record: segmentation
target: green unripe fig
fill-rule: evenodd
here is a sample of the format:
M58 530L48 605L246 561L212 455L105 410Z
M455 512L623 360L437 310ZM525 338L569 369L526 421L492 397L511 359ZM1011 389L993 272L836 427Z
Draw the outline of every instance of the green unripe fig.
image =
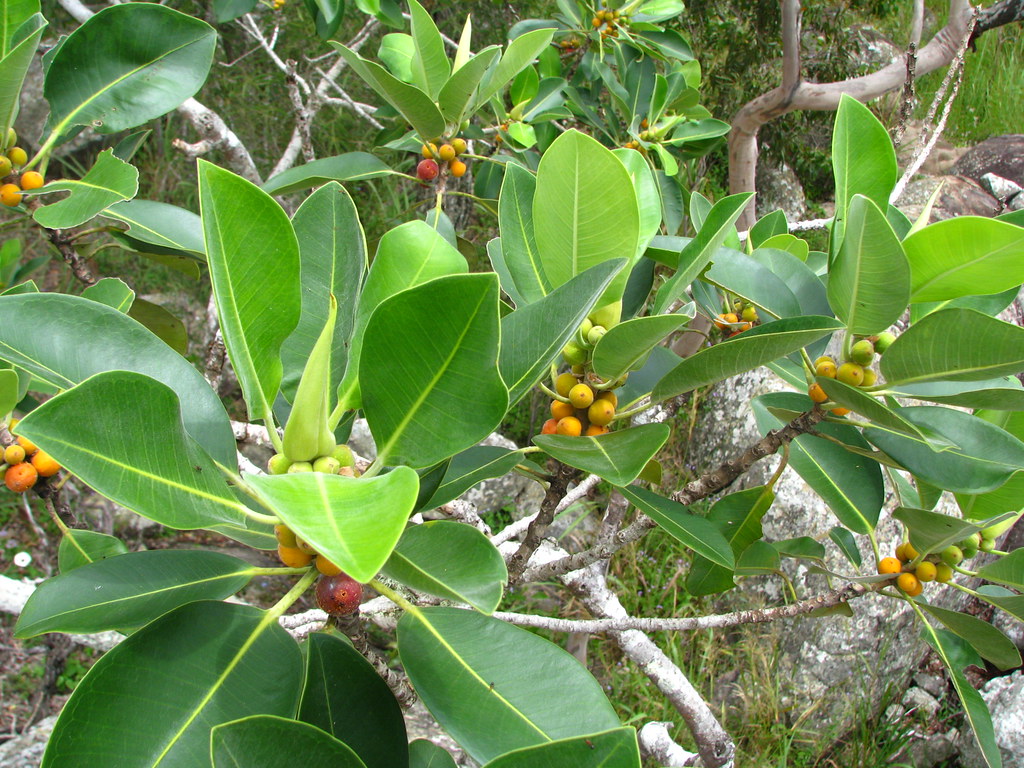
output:
M583 365L587 359L587 351L580 346L571 342L562 349L562 355L565 362L571 365Z
M995 548L995 541L996 540L982 537L979 547L979 550L983 552L992 552Z
M837 373L837 379L841 382L850 386L860 386L864 378L864 372L862 366L856 363L848 362L839 366Z
M312 472L313 470L313 464L307 461L296 461L289 466L286 474Z
M16 145L18 138L17 134L14 128L10 127L8 130L7 137L4 147L5 150Z
M978 547L961 546L965 560L971 559L977 555L978 551Z
M594 325L599 325L611 330L616 325L621 321L622 301L620 300L606 305L590 313L589 318Z
M852 345L850 357L851 361L862 366L870 364L874 357L875 353L875 348L871 341L863 339Z
M950 545L941 552L941 560L950 566L957 565L964 560L964 553L957 545Z
M268 472L274 475L285 474L289 469L292 463L290 459L283 454L274 454L268 462Z
M877 382L877 372L870 368L863 368L863 374L864 378L860 386L865 387L869 387L875 385Z
M332 456L322 456L313 461L312 468L314 472L329 474L336 474L341 467L341 462Z
M9 158L5 155L0 155L0 177L4 177L10 174L13 170L13 166Z
M966 555L966 550L972 548L976 550L980 547L981 539L981 533L976 532L971 534L956 544L965 551L965 557Z
M607 332L603 326L595 325L590 330L587 337L589 345L595 346Z
M355 462L354 456L351 450L347 444L339 444L331 451L330 456L338 460L341 467L354 466Z
M981 537L994 540L1011 528L1024 514L1024 510L1020 510L1013 516L1003 521L987 527L980 532Z
M874 349L876 353L883 354L896 339L895 335L889 332L884 332L879 334L875 343L874 344Z
M578 329L576 334L575 343L581 347L589 345L588 339L589 331L593 328L593 324L589 318L585 318Z
M557 393L563 397L567 397L571 389L579 383L577 377L571 373L562 373L557 378L555 382L555 388Z

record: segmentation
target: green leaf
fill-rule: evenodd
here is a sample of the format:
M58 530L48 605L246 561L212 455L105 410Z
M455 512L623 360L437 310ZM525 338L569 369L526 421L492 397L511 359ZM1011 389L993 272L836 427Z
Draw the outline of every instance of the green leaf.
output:
M253 757L257 755L261 768L290 768L295 765L297 755L302 755L302 765L306 768L367 768L350 747L315 726L278 716L266 715L255 715L217 725L212 729L210 750L213 768L245 768L252 764Z
M366 327L374 311L381 302L398 293L438 277L468 272L468 266L465 258L435 230L423 221L412 221L388 231L381 238L360 297L349 349L348 364L343 382L339 387L339 399L350 408L359 407L358 370Z
M890 407L884 402L868 393L832 378L818 376L816 381L832 401L865 417L879 427L910 435L924 442L934 451L943 450L953 445L933 433L924 431L916 425L900 416L902 409L897 406Z
M369 768L391 768L397 765L405 765L408 759L407 735L402 711L390 690L368 661L346 641L335 635L318 632L311 634L303 647L305 666L301 700L298 707L297 719L318 727L350 747Z
M471 488L485 480L503 476L523 461L523 453L496 446L474 446L453 456L446 468L442 479L430 498L420 506L424 509L434 509L460 496Z
M31 17L40 12L40 0L5 0L0 7L0 56L7 56L18 43L16 39L23 37L24 33L21 27Z
M508 393L498 372L498 283L494 274L446 276L390 297L377 308L367 325L359 371L364 411L378 449L378 462L416 467L427 467L480 441L498 425L508 406ZM458 413L458 428L438 429L439 424L450 419Z
M457 768L456 764L450 753L426 739L416 739L409 744L409 751L410 755L409 768Z
M701 279L719 286L725 291L755 304L777 317L793 317L801 314L801 305L793 291L787 286L786 282L758 261L739 251L727 248L719 248L714 255L711 265Z
M978 618L955 611L941 608L923 602L919 604L922 610L938 619L949 630L970 644L978 654L1003 670L1013 669L1020 666L1022 662L1020 652L1009 638L993 625Z
M852 196L847 216L846 233L838 254L829 271L828 300L837 317L846 323L850 333L870 335L884 331L897 321L906 309L910 294L910 268L899 239L893 231L881 209L871 200L858 193Z
M801 258L790 251L782 250L775 247L762 247L750 254L750 258L768 268L778 277L782 279L799 302L802 315L810 314L830 316L832 312L827 300L826 289L818 275L813 272ZM799 240L804 246L804 254L807 252L805 241Z
M138 323L116 310L83 298L54 294L33 294L0 296L0 356L42 380L62 389L67 389L97 373L112 370L127 370L142 373L169 386L188 407L182 417L186 431L219 463L233 468L237 466L234 437L223 404L196 369Z
M926 510L903 506L896 509L893 514L894 519L900 521L907 527L911 543L918 552L925 554L940 552L947 547L982 529L983 525L978 525L956 517Z
M383 569L384 575L418 591L467 604L484 613L492 614L500 602L504 583L509 579L502 556L486 536L472 526L452 521L429 521L407 529Z
M889 387L937 380L960 381L979 381L1017 373L1024 369L1024 329L969 309L954 308L937 311L924 317L901 334L881 358L880 370Z
M427 93L432 99L436 99L442 87L447 81L451 73L451 66L446 54L441 36L430 14L415 0L408 0L411 22L411 32L416 47L411 63L411 70L413 82L419 89ZM430 140L425 135L423 139Z
M1024 547L1015 550L1007 556L1003 556L994 562L987 564L979 570L979 575L987 580L997 582L1024 591Z
M413 83L412 68L412 60L415 53L415 44L411 35L403 33L391 33L383 36L378 51L378 57L392 74L400 80L407 83Z
M671 333L689 322L696 315L692 301L677 313L637 318L621 323L608 330L596 346L593 353L592 363L594 372L607 381L615 381L630 371L640 367L653 348Z
M984 759L990 768L1000 768L1002 761L999 747L996 742L990 713L982 696L970 683L963 674L962 669L975 661L964 653L963 641L951 634L941 630L936 630L926 623L922 635L923 639L937 652L946 667L961 702L971 728L978 742Z
M333 338L329 392L336 392L344 374L348 360L348 342L354 331L359 292L367 262L365 238L355 205L347 191L336 182L329 182L307 198L295 213L292 223L298 240L300 262L301 310L297 326L281 347L281 359L284 368L281 389L287 399L293 401L296 388L311 351L327 320L331 295L335 297L337 309Z
M644 248L653 236L657 235L662 221L662 209L661 194L652 169L638 151L625 148L613 149L613 154L624 164L632 181L638 202L639 224L638 252L642 252Z
M705 218L696 236L686 244L679 257L676 273L658 290L654 313L661 314L675 301L682 296L687 287L702 273L730 234L735 232L734 224L754 193L742 193L724 198L713 206Z
M519 36L510 42L498 63L485 78L478 91L469 112L475 112L506 86L520 71L533 62L536 58L550 43L554 33L554 29L535 29Z
M438 103L443 116L454 125L460 124L465 116L471 99L482 79L500 53L500 46L487 46L454 72L441 89L438 96Z
M765 541L756 541L745 550L736 563L736 576L748 576L778 573L781 566L780 556L777 550Z
M119 159L109 149L100 153L94 166L79 180L61 180L49 182L40 192L68 191L70 195L56 202L39 207L33 213L33 218L42 226L51 229L71 228L86 222L112 204L129 199L138 192L138 170L133 166Z
M594 139L573 129L562 134L543 155L538 169L533 211L536 239L544 271L552 286L558 287L596 264L625 256L631 265L635 259L639 234L639 214L637 200L629 174L619 159ZM599 307L620 299L628 278L628 267L617 275L598 302Z
M1015 472L1024 469L1024 443L993 424L962 411L936 406L917 406L901 409L901 416L922 429L932 430L954 446L936 454L922 439L892 433L869 427L865 429L865 436L880 449L915 475L938 487L960 493L983 493L999 487Z
M684 505L658 495L647 489L638 486L620 487L620 492L643 512L652 518L667 532L687 547L715 564L731 571L735 565L735 557L729 542L714 524L702 517L689 512Z
M862 557L853 533L843 527L837 526L830 529L829 533L829 537L853 566L859 568L862 563Z
M174 252L185 252L205 262L205 247L201 217L188 210L164 203L145 200L127 200L110 206L99 212L103 216L127 223L130 228L126 231L134 240Z
M842 327L841 323L831 318L819 316L798 316L760 325L728 340L702 350L681 362L658 382L652 394L652 400L657 402L708 384L714 383L780 358L805 346Z
M537 301L551 292L552 285L545 273L534 232L533 206L537 183L535 175L516 163L507 163L499 199L499 226L501 234L500 247L506 269L512 284L502 286L513 298L518 306Z
M251 418L262 419L268 427L274 428L271 408L281 382L282 370L280 351L282 344L295 327L300 316L299 255L295 234L285 212L271 197L247 180L200 159L198 168L200 201L212 286L225 345L241 387Z
M930 382L919 384L886 386L894 396L922 400L956 406L972 408L990 408L1008 411L1024 411L1024 388L1016 377L1012 377L989 379L977 382Z
M177 529L205 528L222 524L246 529L245 506L235 498L212 458L185 432L178 396L167 386L142 374L122 370L98 374L38 407L18 424L16 432L29 438L94 490L147 518Z
M49 632L91 633L114 629L134 629L179 606L198 600L219 600L235 593L248 583L252 575L252 567L244 561L216 552L180 550L152 550L125 554L86 564L45 581L32 593L19 618L15 630L15 637L26 638Z
M1024 229L1004 221L976 216L965 216L934 223L910 235L904 243L912 274L912 302L940 301L978 294L994 294L1024 284Z
M0 70L5 74L0 85L0 131L5 140L19 110L20 96L24 81L39 46L39 42L47 23L39 12L39 3L32 0L28 2L6 3L0 15L0 23L3 27L0 54Z
M445 119L429 95L419 88L402 82L390 74L380 65L362 58L359 54L334 41L328 41L341 55L355 73L402 115L424 141L428 141L445 133Z
M542 379L548 375L550 364L557 360L563 347L574 337L579 326L594 307L599 297L625 263L622 259L595 265L536 302L522 306L501 319L501 349L499 363L500 373L508 388L510 405L518 402ZM677 316L677 325L684 321Z
M45 146L51 145L73 125L86 125L103 134L114 133L134 127L167 113L195 94L203 84L211 67L217 36L215 30L203 21L163 6L150 3L129 3L101 9L66 38L49 64L44 83L44 95L50 106L49 126L53 131Z
M994 317L998 316L1013 303L1019 292L1020 286L1016 286L996 294L977 296L966 296L944 301L914 303L910 308L910 320L911 324L918 322L924 316L939 309L950 308L962 308L973 309Z
M881 469L876 462L828 440L810 435L802 435L790 443L790 465L825 502L842 524L855 533L866 534L875 528L885 496ZM807 410L813 405L807 396L795 393L775 393L756 397L751 403L759 431L763 434L786 424L770 411L777 408L799 412ZM818 423L816 430L858 450L869 451L871 447L855 427L838 424Z
M128 315L143 325L180 355L188 355L188 335L184 323L163 307L136 297L128 311Z
M398 639L402 663L427 708L476 761L482 763L515 749L619 727L618 719L599 684L575 658L557 646L532 633L472 611L438 607L406 613L399 622ZM529 665L509 665L509 658L529 659ZM564 693L572 690L573 707L565 707Z
M213 7L215 21L219 24L225 24L253 11L257 4L258 0L214 0Z
M977 589L977 597L1005 611L1019 620L1024 621L1024 595L1016 594L1008 590L992 585L983 585ZM1024 577L1020 577L1018 581L1024 581Z
M571 437L556 435L538 435L533 438L534 443L561 462L590 473L596 474L615 486L627 486L637 478L648 462L661 448L669 437L670 429L665 424L646 424L615 431L599 436L590 437L584 436Z
M836 191L836 213L831 236L834 244L838 246L844 239L848 210L855 195L862 195L872 201L880 210L887 210L889 195L895 185L898 173L895 151L887 130L867 107L848 95L842 94L837 112L832 142L832 160Z
M635 728L626 727L600 733L560 740L546 744L511 751L487 763L483 768L591 768L598 766L621 768L640 768L640 755Z
M291 168L270 178L262 187L263 191L271 195L284 195L327 184L332 181L360 181L392 175L396 172L374 155L363 152L351 152L340 155L323 158Z
M210 730L214 724L254 714L292 715L297 701L301 658L294 640L267 614L253 607L203 600L185 605L147 625L100 658L74 691L53 730L41 764L47 768L94 768L98 764L132 768L151 768L158 765L209 765ZM169 674L169 670L187 670L187 674Z
M102 278L96 283L88 287L82 291L82 297L104 304L121 312L128 312L135 297L135 293L128 285L118 278Z
M115 537L100 533L79 529L68 529L67 533L62 537L58 550L58 567L61 573L66 573L84 565L118 555L125 554L128 550L123 542Z
M753 248L757 249L763 247L767 241L777 236L790 237L788 223L785 212L780 209L776 209L762 217L751 227L748 233L748 238Z
M809 247L806 241L788 233L771 237L764 241L760 247L767 250L779 250L790 254L796 258L801 262L807 262L809 254Z
M365 583L373 578L387 559L402 533L417 498L418 480L416 473L407 467L398 467L389 473L368 478L356 478L312 472L280 475L247 476L246 480L296 534L357 581Z

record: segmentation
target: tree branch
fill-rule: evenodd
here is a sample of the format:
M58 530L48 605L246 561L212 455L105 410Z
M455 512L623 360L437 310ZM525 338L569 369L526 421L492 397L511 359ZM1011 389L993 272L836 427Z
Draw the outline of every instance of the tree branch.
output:
M530 558L539 545L547 528L553 521L557 507L566 493L568 485L577 470L558 463L555 473L550 482L539 512L530 524L520 548L507 560L508 576L508 583L512 585L518 582Z

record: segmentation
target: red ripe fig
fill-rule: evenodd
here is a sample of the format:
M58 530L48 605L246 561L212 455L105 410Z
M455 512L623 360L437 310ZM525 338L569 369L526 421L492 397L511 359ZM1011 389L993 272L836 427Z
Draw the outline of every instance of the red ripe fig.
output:
M358 609L362 599L362 585L344 572L340 572L332 576L322 576L319 580L316 587L316 597L318 606L331 616L344 616L354 612Z
M423 159L417 166L417 177L424 181L432 181L438 176L439 168L437 162L432 159Z

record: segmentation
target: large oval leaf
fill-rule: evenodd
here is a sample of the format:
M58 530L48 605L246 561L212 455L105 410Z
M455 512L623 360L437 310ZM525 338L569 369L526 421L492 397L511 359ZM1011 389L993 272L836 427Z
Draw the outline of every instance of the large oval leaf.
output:
M501 600L503 584L507 581L508 575L502 556L486 536L472 526L452 521L431 521L407 528L384 568L384 574L413 589L467 604L485 613L493 613Z
M108 7L98 12L66 38L49 64L44 84L44 95L49 103L51 112L48 125L53 131L49 144L73 125L87 125L102 133L113 133L134 127L170 111L197 92L205 80L211 65L217 37L214 29L203 21L157 4L147 3L127 3Z
M326 732L310 724L272 715L256 715L217 725L212 729L210 750L213 768L247 768L253 764L253 758L257 755L260 768L292 768L296 763L296 755L301 755L303 768L366 768L365 764L351 748Z
M221 331L251 417L261 419L269 427L273 425L271 410L282 378L281 345L296 326L300 315L299 260L297 240L287 215L271 197L247 180L199 159L199 193L210 275Z
M635 728L627 727L589 735L560 740L546 744L514 750L499 757L486 764L485 768L593 768L603 766L618 768L640 768L640 755Z
M1002 632L990 623L973 616L935 606L922 602L920 606L922 610L936 618L952 632L967 642L983 657L1002 670L1013 669L1021 665L1021 654L1011 640Z
M632 486L619 489L624 496L685 546L723 568L732 570L735 564L733 551L729 543L715 525L703 517L690 513L684 505L660 496L645 488Z
M208 765L210 760L210 730L217 724L256 714L291 717L298 700L302 660L297 645L269 614L252 607L212 601L192 602L167 614L127 638L99 660L80 683L65 706L49 740L42 763L46 768L95 768L99 765L139 768L178 765Z
M281 475L249 476L245 479L275 510L289 528L332 562L360 582L369 582L387 559L398 540L416 501L418 485L417 474L407 467L398 467L389 473L371 478L354 478L313 472Z
M16 625L16 637L26 638L47 632L90 633L113 629L134 629L181 605L198 600L225 598L241 589L252 577L252 567L244 561L218 552L179 550L154 550L126 554L97 561L44 581L31 595Z
M621 323L608 330L595 347L592 360L594 372L607 381L614 381L641 365L653 348L671 333L691 321L696 313L692 302L677 313L636 318Z
M498 425L508 406L508 393L498 372L498 283L493 273L443 277L393 296L378 307L367 326L359 372L364 411L378 449L379 462L427 467L480 441Z
M727 292L757 305L776 317L793 317L801 314L800 302L784 281L767 267L742 252L729 248L719 248L714 254L710 268L702 275L702 279L715 285Z
M372 179L394 174L393 170L377 157L366 152L352 152L324 158L291 168L270 178L261 188L270 195L283 195L326 184L330 182L354 181Z
M635 480L668 439L670 432L668 425L656 423L636 426L593 437L581 436L539 435L534 437L534 442L556 459L571 466L599 476L616 486L627 486Z
M61 573L66 573L84 565L128 552L126 545L118 538L100 533L82 529L68 529L67 533L62 537L58 550L58 566Z
M29 0L29 2L4 3L1 20L3 27L0 48L0 67L4 73L3 81L0 85L0 129L5 137L7 130L12 126L20 106L20 95L25 78L35 56L42 35L47 23L43 16L38 13L40 6L38 0Z
M138 190L138 169L118 158L109 149L100 153L95 163L80 180L64 179L48 183L41 191L45 193L65 191L70 195L35 209L32 217L42 226L51 229L59 229L76 227L93 218L108 206L134 197Z
M390 768L406 765L409 753L405 723L401 709L387 685L369 662L347 641L335 635L318 632L310 635L303 647L305 666L305 675L297 718L320 728L352 748L368 768Z
M139 323L116 310L88 299L57 294L32 294L0 296L0 356L44 381L62 389L70 388L96 373L113 370L138 371L169 386L188 407L182 416L186 431L218 462L229 467L237 466L234 436L223 404L196 369Z
M183 252L205 260L205 247L201 218L191 211L161 202L132 199L112 205L102 211L102 215L129 224L128 235L134 240L174 252Z
M428 709L475 760L482 763L515 749L619 727L618 718L596 680L573 656L541 637L479 613L451 608L427 608L404 614L398 625L399 652L409 677ZM565 691L572 691L572 707L565 707ZM529 664L508 664L513 659L529 659Z
M429 498L417 507L424 509L434 509L458 497L482 481L502 476L512 471L515 466L523 461L523 453L496 446L474 446L453 456L450 462L443 469L443 475ZM421 481L421 491L425 484Z
M537 301L551 292L551 283L544 270L535 236L533 206L537 182L534 174L517 163L507 163L499 197L498 210L499 228L501 233L500 250L510 284L501 286L519 306Z

